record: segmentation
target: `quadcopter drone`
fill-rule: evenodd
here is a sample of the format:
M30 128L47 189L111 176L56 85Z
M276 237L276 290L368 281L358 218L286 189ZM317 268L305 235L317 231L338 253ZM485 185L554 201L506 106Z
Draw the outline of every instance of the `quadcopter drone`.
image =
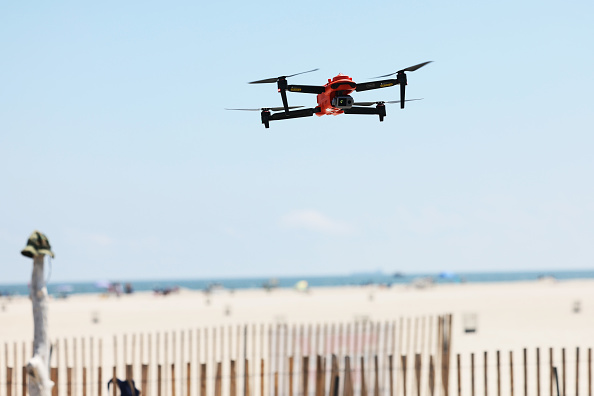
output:
M287 84L287 78L319 70L315 69L290 75L249 82L255 84L276 83L283 102L283 107L273 107L253 109L226 109L228 110L261 111L261 122L268 129L270 121L305 117L314 116L348 114L367 114L378 115L381 123L386 115L385 103L399 103L403 110L405 102L421 99L405 99L405 88L407 84L406 72L414 71L432 62L428 61L385 75L379 76L374 78L383 78L396 75L396 78L387 79L362 83L356 83L347 75L339 74L331 79L328 79L328 83L322 86L302 85L291 85ZM394 86L400 84L400 101L355 102L350 93L359 92ZM317 107L311 108L301 108L304 106L289 106L286 91L300 93L317 94Z

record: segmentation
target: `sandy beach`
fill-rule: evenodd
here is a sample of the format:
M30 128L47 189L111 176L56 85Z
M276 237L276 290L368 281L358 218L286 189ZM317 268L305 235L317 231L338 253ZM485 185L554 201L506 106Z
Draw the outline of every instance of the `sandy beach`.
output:
M417 330L421 340L430 340L428 319L443 314L452 314L452 355L462 354L466 367L470 352L480 356L486 351L492 356L499 349L506 358L512 350L519 362L523 348L527 348L532 358L534 348L542 348L543 363L550 347L554 348L557 360L560 348L567 348L567 360L572 363L576 347L586 349L592 346L592 333L594 329L594 280L555 281L548 279L529 282L454 284L439 284L420 289L410 286L395 286L390 288L375 286L356 287L314 288L302 293L291 289L218 291L207 296L204 292L185 290L166 296L143 292L118 297L93 294L71 296L65 299L51 299L49 303L49 336L53 340L69 340L72 360L73 339L78 339L78 355L80 360L83 338L103 341L102 363L109 368L114 362L114 335L119 339L119 364L133 353L138 356L140 348L130 350L131 337L144 336L145 345L150 334L154 344L159 333L163 352L164 333L170 333L169 345L183 355L188 348L201 360L213 361L217 350L210 347L211 352L195 352L196 346L186 345L178 338L176 347L173 333L202 329L202 339L208 344L203 329L209 329L212 338L216 328L234 329L224 337L239 336L239 325L247 324L249 328L281 324L297 324L331 326L335 323L391 323L412 326L424 324L428 327ZM5 306L0 312L0 346L8 346L7 357L12 361L14 341L18 344L16 355L20 361L22 343L29 345L33 337L33 325L30 300L23 297L1 302ZM401 353L425 352L435 347L417 339L412 328L404 338ZM240 355L237 338L225 346L225 357ZM248 357L265 346L255 337L249 341ZM128 349L122 357L122 335L128 336ZM175 360L175 352L169 352L169 359ZM257 356L268 356L262 348ZM474 334L465 331L471 328L475 329ZM436 333L435 320L431 332ZM160 353L153 345L152 353ZM65 358L63 349L59 355Z
M531 282L435 285L422 289L405 286L386 288L376 286L327 288L315 288L306 293L288 289L279 289L268 292L260 290L217 291L208 297L201 291L180 290L177 294L161 296L143 292L118 297L93 294L71 296L66 299L51 299L49 303L49 333L51 338L84 337L108 338L118 334L144 333L187 329L212 326L259 323L321 323L346 322L364 319L383 321L451 313L454 319L453 332L455 353L526 347L561 347L586 346L591 343L594 326L594 281L588 280L556 281L544 280ZM33 325L30 300L23 297L3 302L4 309L0 311L0 342L31 341L33 337ZM464 332L470 314L476 317L476 332L471 334ZM580 313L573 312L576 301L580 306Z

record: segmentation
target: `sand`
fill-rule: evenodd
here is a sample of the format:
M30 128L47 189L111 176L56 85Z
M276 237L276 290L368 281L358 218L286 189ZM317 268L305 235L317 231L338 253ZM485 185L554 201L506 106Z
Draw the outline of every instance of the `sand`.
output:
M408 286L382 288L377 286L353 287L315 288L306 293L285 289L271 291L255 290L222 291L213 293L208 299L201 291L182 290L176 294L161 297L149 292L107 297L95 294L70 296L66 299L52 299L49 303L49 334L51 339L75 337L111 338L115 335L190 329L232 324L271 323L322 323L345 322L367 318L372 321L396 320L402 317L410 318L449 313L453 314L453 347L455 353L479 352L486 350L544 347L560 347L591 346L594 327L594 280L545 281L475 284L445 284L419 289ZM26 298L16 298L9 302L4 301L4 310L0 310L0 343L33 340L31 302ZM464 333L467 326L476 327L476 333ZM573 312L579 301L580 312Z
M219 291L207 296L201 291L182 290L176 294L160 296L147 292L119 296L77 295L49 301L49 337L59 341L58 350L51 361L63 368L67 356L71 367L75 367L75 391L81 395L81 359L88 367L98 365L98 341L102 340L101 365L109 372L115 362L118 366L118 376L124 376L122 362L135 363L135 379L140 377L138 362L151 363L149 378L156 379L156 360L166 367L174 361L178 362L179 388L185 387L182 368L190 355L192 362L208 363L208 378L214 378L214 364L224 354L224 361L241 358L243 354L238 344L244 324L251 330L264 324L264 336L248 334L247 356L252 362L266 359L267 370L271 367L281 372L281 386L287 387L286 363L275 361L267 349L270 325L287 324L286 329L299 329L302 322L307 333L309 323L315 331L317 324L339 332L338 323L368 322L367 329L387 322L399 331L402 323L404 336L378 337L391 345L402 342L401 354L423 353L423 394L427 392L429 354L436 353L436 336L429 337L429 317L436 334L435 316L452 313L452 365L457 354L461 354L464 381L462 396L471 396L469 377L470 354L474 353L479 377L485 350L489 355L490 394L495 394L495 351L501 351L503 385L509 387L509 353L513 350L517 387L521 387L523 347L528 349L530 392L535 395L535 348L541 348L542 386L548 388L548 348L554 348L555 364L560 365L561 347L566 349L569 376L575 376L576 347L581 347L581 371L587 367L586 352L593 345L594 315L594 280L555 281L542 280L529 282L433 285L422 289L401 285L386 289L378 286L315 288L306 293L284 289L270 291L258 290ZM27 297L0 301L0 358L0 373L17 358L17 368L29 356L33 332L31 303ZM89 394L95 394L95 371L90 367ZM273 395L270 374L266 374L267 396ZM410 323L411 330L419 323L418 337L405 332ZM65 374L61 374L60 396L65 396ZM587 388L585 371L579 381L583 393ZM253 393L259 386L259 373L251 385ZM388 391L385 374L381 380L383 394ZM89 359L91 336L94 343L94 358ZM568 394L573 394L573 380L568 377ZM223 394L229 394L229 383L223 383ZM116 338L119 350L114 360L114 342ZM147 347L149 334L152 340L150 356ZM198 387L193 385L192 394L198 396ZM381 363L385 372L386 357L385 353ZM224 340L220 335L221 326L225 329ZM128 348L123 352L124 334ZM371 346L367 360L375 353ZM337 338L328 337L328 343L335 342ZM297 341L298 349L307 341ZM169 384L167 370L163 382ZM160 339L159 349L155 344L158 335ZM70 352L65 354L65 339ZM78 341L75 355L73 340ZM219 332L215 344L214 329ZM142 334L144 349L139 347ZM199 328L201 346L197 345ZM84 339L87 351L82 353ZM0 387L0 396L7 395ZM369 346L375 342L370 335ZM229 347L229 328L232 340ZM427 330L420 328L424 322Z

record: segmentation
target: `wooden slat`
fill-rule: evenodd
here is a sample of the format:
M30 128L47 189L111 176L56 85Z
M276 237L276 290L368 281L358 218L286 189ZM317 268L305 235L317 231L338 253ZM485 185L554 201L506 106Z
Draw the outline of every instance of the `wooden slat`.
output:
M230 396L237 396L236 379L236 364L235 360L231 360L230 363Z
M401 359L401 372L402 384L403 396L407 396L407 356L402 354Z
M417 396L421 396L421 354L416 352L415 357L415 372L416 386ZM378 395L373 395L376 396L380 396Z
M202 363L201 365L200 386L200 396L206 396L207 394L207 382L206 384L207 378L207 367L206 363Z
M365 360L364 356L360 356L360 376L361 390L360 392L361 396L367 396L367 388L365 376Z
M344 385L343 396L354 396L354 392L353 385L351 368L350 361L350 357L346 355L345 360L345 372Z
M72 370L73 371L71 367L67 367L67 396L72 396L73 376ZM117 383L118 382L114 381L113 386L114 392L114 396L115 396L115 390L117 387Z
M308 379L309 371L309 356L303 356L302 372L303 388L303 395L308 395L308 389L309 377Z
M379 396L380 392L379 385L379 364L378 357L377 353L374 357L374 396ZM379 334L378 337L379 339Z
M186 367L186 394L187 396L191 396L191 363L189 362L187 362ZM191 334L189 339L191 340Z
M176 388L175 369L175 363L172 363L170 367L171 367L170 373L171 387L171 396L176 396ZM175 333L173 333L174 337L173 340L175 340ZM172 342L175 343L175 341ZM219 396L221 395L216 395Z
M222 365L219 361L216 365L215 386L215 391L214 395L217 396L221 396L222 394Z
M513 359L513 352L511 351L509 352L510 370L510 395L513 396L514 396L514 386Z
M483 364L484 371L484 396L488 396L488 356L487 351L484 351L484 361L483 359L484 365Z
M292 356L290 357L289 358L289 370L288 374L289 376L288 381L288 385L289 389L288 390L288 394L289 396L293 396L293 387L294 389L293 381L294 361L294 357Z
M393 362L393 356L391 353L388 357L388 361L389 379L389 396L394 396L394 386L393 369L394 371ZM432 393L431 396L433 396Z
M150 391L148 385L148 381L149 365L147 364L142 364L141 369L141 387L142 395L144 396L148 396L150 395Z
M162 366L163 365L159 364L157 366L157 394L158 396L162 396ZM157 337L157 341L158 343L158 339Z
M13 368L11 367L6 367L6 396L12 396L13 380ZM6 359L8 365L8 358L7 360Z
M578 346L576 349L576 376L575 391L575 395L578 396L579 396L579 360L580 350Z
M58 396L59 392L59 383L58 368L53 366L50 370L50 378L54 383L54 385L52 389L52 396Z

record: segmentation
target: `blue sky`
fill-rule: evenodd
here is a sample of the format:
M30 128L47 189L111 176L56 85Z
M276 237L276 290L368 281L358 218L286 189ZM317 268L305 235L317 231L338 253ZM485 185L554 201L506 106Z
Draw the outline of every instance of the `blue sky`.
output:
M592 268L594 261L593 113L594 51L593 2L579 2L389 2L169 2L108 1L91 4L74 2L0 4L0 274L0 283L27 282L32 261L18 254L35 228L48 235L56 253L52 276L56 280L136 279L337 274L378 269L407 272L572 269ZM258 112L225 112L224 107L279 106L281 100L273 85L249 85L245 82L317 68L321 70L290 79L291 83L319 85L340 72L362 81L428 60L435 62L409 75L408 98L425 98L402 109L391 107L383 124L373 116L316 117L272 123L268 131L260 124ZM354 100L396 100L397 88L358 93ZM288 94L290 105L315 106L315 95Z

